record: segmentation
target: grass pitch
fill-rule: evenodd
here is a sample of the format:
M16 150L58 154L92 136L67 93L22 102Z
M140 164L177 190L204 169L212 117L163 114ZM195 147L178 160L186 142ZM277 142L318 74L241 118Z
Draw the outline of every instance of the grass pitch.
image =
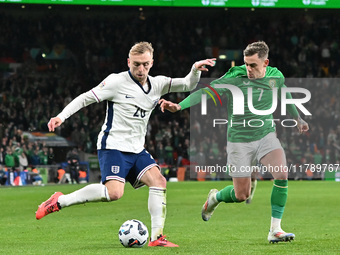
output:
M316 181L290 181L288 201L282 223L282 227L285 231L295 233L297 239L290 243L268 244L267 235L270 224L270 196L272 185L272 181L259 181L253 202L249 204L220 204L209 222L201 221L201 208L210 189L214 188L221 189L232 182L190 182L168 183L167 208L167 217L165 229L165 233L170 241L179 244L180 248L146 247L139 249L123 248L118 239L118 229L125 220L136 218L142 221L150 228L150 219L147 207L148 191L146 187L135 191L128 184L123 198L118 201L109 203L90 203L83 205L71 206L37 221L35 215L38 204L50 197L53 192L58 191L68 193L78 189L84 185L50 185L42 187L0 187L0 254L146 254L281 254L340 254L340 183Z

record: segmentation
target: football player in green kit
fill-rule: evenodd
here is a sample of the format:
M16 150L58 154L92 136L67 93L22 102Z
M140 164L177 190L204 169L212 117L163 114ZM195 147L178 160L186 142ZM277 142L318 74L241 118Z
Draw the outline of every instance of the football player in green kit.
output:
M266 114L274 104L273 93L274 88L281 100L281 89L285 88L283 75L277 68L269 66L269 61L268 57L269 49L266 43L261 40L248 45L244 51L244 65L232 67L225 75L211 83L212 87L221 95L226 94L228 101L227 108L228 112L227 151L228 155L227 162L230 174L233 180L233 185L230 185L219 191L215 189L210 190L208 197L202 208L202 220L208 221L216 208L222 201L226 203L239 203L245 201L251 194L251 180L252 166L259 162L272 174L274 181L271 196L271 225L267 240L272 243L294 240L295 234L282 231L281 222L288 195L288 172L284 150L275 134L275 126L272 114ZM167 110L174 112L185 109L200 102L202 94L207 93L202 89L193 93L178 104L163 99L159 102L162 111ZM296 122L300 133L308 131L308 124L300 116L294 104L287 104L287 110ZM241 90L244 96L243 114L235 114L233 108L240 108L239 101L233 98L235 92ZM246 103L248 93L252 93L251 102ZM286 99L292 99L291 94L286 92ZM229 84L229 88L217 85ZM255 114L252 112L261 112L261 114Z

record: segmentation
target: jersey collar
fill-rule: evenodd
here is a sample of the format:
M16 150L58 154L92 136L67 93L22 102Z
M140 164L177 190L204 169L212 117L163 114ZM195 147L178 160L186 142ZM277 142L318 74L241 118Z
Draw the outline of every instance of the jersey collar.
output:
M149 79L149 77L147 77L147 82L149 86L149 87L148 91L145 91L143 87L140 83L140 82L135 79L132 75L130 71L130 70L128 71L129 75L134 82L140 87L145 94L149 94L149 93L151 90L151 83Z

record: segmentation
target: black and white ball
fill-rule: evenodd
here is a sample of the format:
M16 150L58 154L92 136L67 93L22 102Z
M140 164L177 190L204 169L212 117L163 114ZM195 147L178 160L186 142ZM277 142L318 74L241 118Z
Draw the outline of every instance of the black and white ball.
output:
M119 230L118 236L120 241L123 246L127 247L136 248L140 248L144 246L147 242L149 237L148 230L144 223L138 220L134 219L132 220L128 220L122 224Z

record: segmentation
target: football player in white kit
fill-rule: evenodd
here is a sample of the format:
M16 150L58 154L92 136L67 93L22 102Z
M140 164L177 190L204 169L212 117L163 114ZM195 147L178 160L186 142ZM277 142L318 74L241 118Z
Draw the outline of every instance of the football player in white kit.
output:
M102 184L90 184L70 194L55 193L46 201L41 204L36 213L36 219L40 219L50 213L58 211L65 207L86 202L113 201L120 199L124 192L125 181L129 181L135 189L145 185L149 187L148 207L151 217L151 233L149 246L177 247L179 246L168 241L163 234L164 225L166 214L166 180L160 172L160 168L152 157L144 148L147 124L152 111L156 106L161 96L170 92L183 92L193 90L200 79L201 71L208 71L205 65L214 66L216 59L207 59L195 62L187 76L183 78L171 78L163 76L152 77L148 75L153 63L153 49L151 44L147 42L136 43L130 50L128 61L129 71L109 75L100 84L89 91L80 95L73 100L57 116L50 119L48 126L50 133L58 127L69 117L82 108L96 102L107 101L106 117L97 141L98 156L102 178Z

